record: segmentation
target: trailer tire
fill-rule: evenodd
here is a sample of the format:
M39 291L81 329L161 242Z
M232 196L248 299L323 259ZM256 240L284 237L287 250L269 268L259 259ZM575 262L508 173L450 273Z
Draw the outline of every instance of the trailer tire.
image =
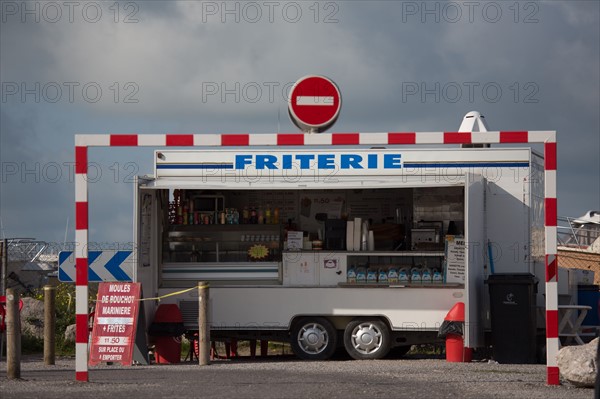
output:
M330 358L335 352L337 345L337 332L335 328L329 320L323 317L303 317L294 322L291 329L291 347L295 354L300 358L306 360L325 360Z
M344 345L349 355L356 360L380 359L386 356L391 348L391 336L390 331L386 323L378 319L356 319L349 323L346 327L344 334Z

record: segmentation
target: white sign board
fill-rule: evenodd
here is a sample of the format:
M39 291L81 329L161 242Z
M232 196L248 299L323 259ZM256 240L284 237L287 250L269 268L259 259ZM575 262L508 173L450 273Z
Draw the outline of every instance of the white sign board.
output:
M290 250L299 250L303 249L303 231L288 231L287 242L287 249Z
M465 242L463 236L446 236L445 247L445 257L444 262L445 266L444 275L444 279L446 283L465 283Z

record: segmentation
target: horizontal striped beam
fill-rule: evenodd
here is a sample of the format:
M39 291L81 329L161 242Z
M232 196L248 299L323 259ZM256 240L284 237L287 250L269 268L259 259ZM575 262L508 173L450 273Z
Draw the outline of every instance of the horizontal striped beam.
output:
M425 132L333 133L311 134L307 133L229 134L75 134L75 201L76 247L80 251L76 255L76 380L85 382L89 381L87 360L88 316L87 312L88 296L88 205L87 180L88 158L87 147L134 147L141 146L164 147L216 147L279 146L334 146L375 145L379 146L433 144L438 145L479 144L505 144L544 143L545 171L545 239L546 265L546 322L547 356L547 384L552 385L560 384L556 355L559 349L558 332L557 288L558 284L556 237L557 204L556 193L556 168L557 164L556 131L498 131L494 132Z
M555 131L497 131L495 132L420 132L328 133L315 134L303 133L289 133L194 134L76 134L76 146L87 147L128 147L143 146L166 147L172 146L207 147L252 146L302 146L325 145L337 146L352 145L400 145L423 144L506 144L529 143L555 143Z

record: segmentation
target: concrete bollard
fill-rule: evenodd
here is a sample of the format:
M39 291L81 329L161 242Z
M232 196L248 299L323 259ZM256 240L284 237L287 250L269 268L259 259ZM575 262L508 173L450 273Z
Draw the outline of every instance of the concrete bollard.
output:
M7 351L7 375L8 379L19 379L21 376L21 367L20 363L21 359L21 327L19 305L20 298L13 288L8 288L6 291L6 319Z
M56 314L55 300L56 296L56 286L45 285L44 288L44 363L47 365L55 365L55 336Z
M208 365L210 362L210 329L208 316L209 284L206 282L198 282L199 318L198 317L199 333L198 339L199 349L199 366Z

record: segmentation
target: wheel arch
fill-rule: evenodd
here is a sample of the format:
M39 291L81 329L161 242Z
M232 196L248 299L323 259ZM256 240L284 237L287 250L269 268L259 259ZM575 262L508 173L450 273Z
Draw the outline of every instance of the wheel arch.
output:
M337 330L339 330L341 321L340 320L346 316L334 316L326 314L322 314L316 313L312 314L308 314L298 314L293 316L290 320L288 328L288 331L291 331L295 324L301 320L307 318L314 318L318 317L327 319L335 328Z
M320 314L317 313L313 314L298 314L293 316L290 320L288 327L288 331L291 330L295 323L299 320L303 318L312 317L320 317L328 319L334 326L338 330L343 331L348 323L354 320L360 319L363 320L373 319L375 318L379 319L385 323L391 332L394 332L391 322L387 316L381 314L377 315L342 315Z

